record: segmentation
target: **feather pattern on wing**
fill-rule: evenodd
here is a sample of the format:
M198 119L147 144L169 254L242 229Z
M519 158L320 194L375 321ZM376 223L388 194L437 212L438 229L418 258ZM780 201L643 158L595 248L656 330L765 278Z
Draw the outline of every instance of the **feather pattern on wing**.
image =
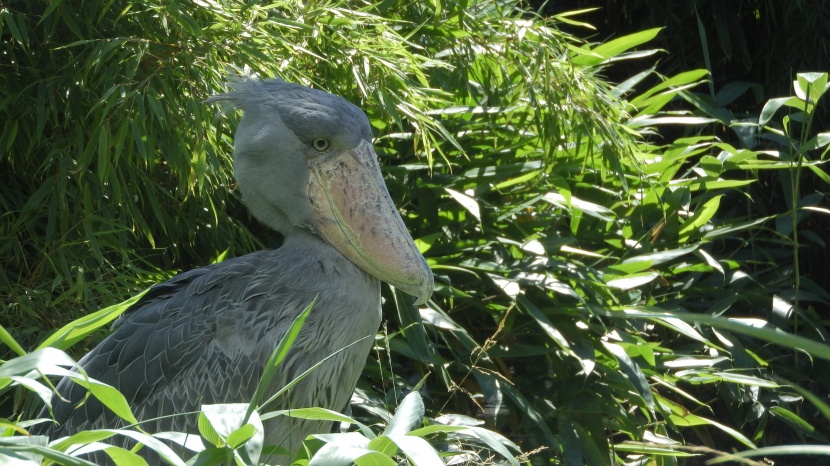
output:
M363 337L370 337L334 357L290 391L291 407L320 406L340 411L348 402L380 322L379 281L359 269L327 244L309 235L274 250L261 251L181 274L155 287L114 324L114 332L80 362L89 376L119 388L141 421L165 415L197 411L202 404L245 402L251 400L267 359L297 315L318 295L318 299L298 339L281 366L266 398L318 361ZM124 425L92 396L79 408L74 407L85 396L85 388L64 379L57 388L70 402L55 401L55 419L60 423L51 436L69 435L81 430ZM290 444L295 448L308 434L326 429L318 423L280 417L266 425L266 443ZM176 415L142 425L149 432L172 431L198 433L195 415ZM286 398L271 409L288 408Z

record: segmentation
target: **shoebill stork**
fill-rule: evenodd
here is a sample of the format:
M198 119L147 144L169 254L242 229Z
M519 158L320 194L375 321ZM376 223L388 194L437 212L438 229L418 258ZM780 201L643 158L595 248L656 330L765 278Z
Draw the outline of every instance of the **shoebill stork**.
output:
M119 388L140 420L199 410L202 404L246 402L252 398L265 363L296 315L317 297L317 301L291 351L284 360L266 398L323 358L338 353L282 397L278 408L318 406L340 411L348 404L381 320L380 289L381 280L425 302L433 290L433 275L407 231L385 187L372 144L369 121L363 112L341 97L277 79L269 80L241 79L233 85L233 91L212 97L208 101L225 101L244 111L235 136L234 170L243 199L256 219L285 236L283 245L180 274L154 287L116 322L112 333L79 362L89 376ZM93 398L78 408L86 389L64 379L57 387L68 402L55 397L53 439L87 429L119 426L117 418ZM308 434L326 432L331 424L279 417L265 424L265 444L281 444L294 452ZM167 417L142 426L149 432L170 431L198 433L195 415ZM360 343L336 353L359 339Z

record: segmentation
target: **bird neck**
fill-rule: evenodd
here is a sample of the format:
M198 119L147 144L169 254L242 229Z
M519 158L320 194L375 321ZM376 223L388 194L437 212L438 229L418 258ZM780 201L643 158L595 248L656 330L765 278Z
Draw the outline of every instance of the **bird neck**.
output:
M306 227L296 226L292 226L287 228L282 228L280 231L284 238L283 245L292 247L301 248L330 249L337 251L333 246L326 242L316 234Z
M379 290L379 279L363 270L344 255L335 247L307 229L295 228L288 234L284 235L284 241L280 249L291 251L296 258L297 266L301 263L307 264L315 264L310 268L306 268L304 274L309 274L311 270L320 270L325 271L320 277L331 284L336 282L351 283L347 286L358 286L362 283L374 289Z

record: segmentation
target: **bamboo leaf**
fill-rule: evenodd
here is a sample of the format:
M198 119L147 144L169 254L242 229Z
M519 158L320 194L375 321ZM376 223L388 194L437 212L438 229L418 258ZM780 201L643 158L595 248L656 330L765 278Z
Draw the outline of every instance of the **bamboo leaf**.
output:
M679 232L679 242L684 243L689 239L691 235L698 231L712 219L717 212L722 196L715 196L702 205L700 208L695 211L694 215L683 224Z
M405 397L399 405L395 415L389 423L384 431L384 435L390 438L399 435L406 435L418 425L420 425L425 414L423 401L417 392L412 392Z
M603 342L603 346L612 354L616 357L632 385L643 400L646 406L650 411L654 411L654 402L650 387L640 367L630 358L622 347L616 344L608 342Z
M142 299L142 297L151 289L149 288L142 292L120 303L108 307L71 322L52 334L37 347L37 349L52 347L65 350L71 347L76 343L117 318Z
M787 456L795 455L799 456L808 455L815 455L830 456L830 446L824 445L805 445L801 445L764 447L737 453L733 453L709 460L709 464L717 464L729 462L733 462L739 458L746 458L776 456L780 455Z
M616 56L625 51L643 44L653 39L659 33L662 28L651 29L631 34L603 43L592 49L590 55L580 55L572 59L574 63L587 66L592 66L597 65L610 58Z

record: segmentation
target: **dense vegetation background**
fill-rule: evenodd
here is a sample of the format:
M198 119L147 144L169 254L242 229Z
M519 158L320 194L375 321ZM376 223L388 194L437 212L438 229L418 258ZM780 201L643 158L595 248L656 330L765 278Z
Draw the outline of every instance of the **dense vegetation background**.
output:
M54 0L0 2L0 291L7 362L0 369L4 433L0 453L24 451L22 430L36 411L26 408L24 387L47 399L49 391L30 370L53 372L42 347L49 344L79 357L99 340L117 308L46 339L56 328L129 297L177 272L279 243L279 237L251 219L238 197L230 159L236 115L222 117L202 100L222 90L228 73L275 75L343 95L368 112L391 193L436 275L437 291L429 306L417 310L385 289L385 323L359 386L354 415L374 427L385 425L405 394L417 387L431 419L467 425L475 419L519 444L532 464L695 464L736 451L775 458L780 454L830 454L827 260L828 176L822 168L828 142L821 95L828 89L825 8L810 2L736 1L722 11L718 2L610 2L588 17L569 13L557 2L546 3L543 17L512 1L246 3L235 0L63 2ZM490 451L505 455L490 442L425 431L420 433L448 457L480 464ZM815 40L775 32L781 23L789 30L815 31ZM737 61L756 73L726 72ZM765 46L746 47L749 33Z

